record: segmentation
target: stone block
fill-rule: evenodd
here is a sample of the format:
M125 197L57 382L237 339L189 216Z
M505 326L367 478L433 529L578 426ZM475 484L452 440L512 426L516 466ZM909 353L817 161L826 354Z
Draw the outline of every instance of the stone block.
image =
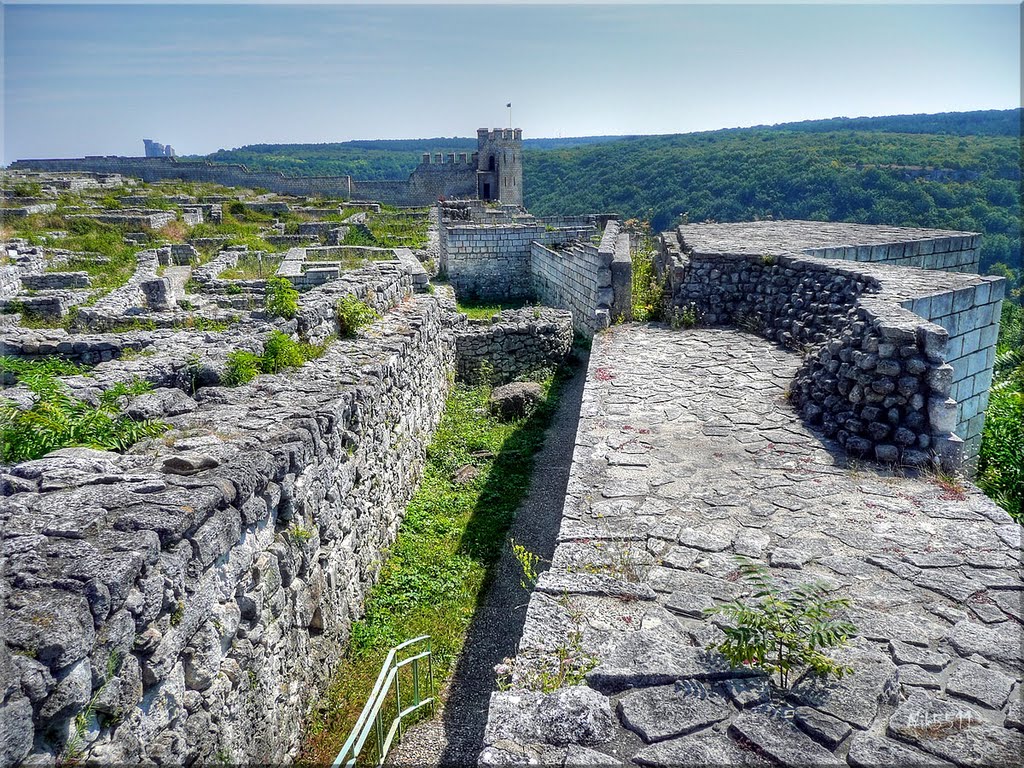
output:
M945 329L935 325L923 325L918 328L918 339L922 350L927 358L935 362L942 362L945 360L946 348L949 336Z
M926 377L927 383L933 392L940 395L949 395L953 381L954 375L954 367L948 364L943 364L929 370Z
M928 401L928 415L932 432L937 434L948 433L955 429L957 418L957 402L947 397L930 397Z
M941 317L952 314L953 300L953 292L946 291L932 296L931 303L931 309L933 318Z

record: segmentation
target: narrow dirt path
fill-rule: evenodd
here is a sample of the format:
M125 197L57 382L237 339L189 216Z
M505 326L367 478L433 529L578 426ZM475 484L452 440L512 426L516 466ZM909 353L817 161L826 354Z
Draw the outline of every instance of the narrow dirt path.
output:
M495 687L494 666L504 658L514 656L521 635L530 591L521 586L521 567L507 547L496 567L494 580L470 627L464 648L446 692L447 703L439 717L410 729L388 759L390 765L443 766L475 766L481 749L490 696ZM536 456L529 493L519 508L509 536L542 558L540 570L546 569L554 551L571 464L586 372L584 360L563 390L559 404L545 436L544 446Z

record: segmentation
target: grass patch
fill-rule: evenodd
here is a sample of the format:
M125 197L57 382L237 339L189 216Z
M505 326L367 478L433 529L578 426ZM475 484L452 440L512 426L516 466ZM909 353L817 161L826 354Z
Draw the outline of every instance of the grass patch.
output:
M448 397L445 413L428 451L423 479L408 506L396 541L388 553L377 584L367 597L365 618L354 624L347 653L323 697L310 712L302 761L319 764L329 763L337 753L364 704L389 647L423 633L432 636L436 683L439 690L452 672L477 606L485 593L514 515L529 487L534 454L540 449L560 392L568 376L564 373L545 382L546 400L528 419L504 425L488 414L488 387L455 387ZM476 470L468 479L456 483L456 473L469 465Z
M504 310L517 309L527 306L528 302L524 300L519 301L489 302L471 300L457 300L457 310L461 313L465 314L471 319L489 319L495 314Z
M428 242L429 222L426 217L416 217L405 215L394 215L384 212L368 216L367 225L375 240L380 246L389 248L404 247L415 249L425 248Z
M219 279L230 280L241 280L264 279L274 276L284 257L260 255L254 253L240 256L235 267L225 270L219 275Z

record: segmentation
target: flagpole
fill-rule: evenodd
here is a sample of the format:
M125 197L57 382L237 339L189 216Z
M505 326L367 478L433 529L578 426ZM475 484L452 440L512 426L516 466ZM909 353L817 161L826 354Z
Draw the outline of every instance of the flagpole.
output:
M512 129L512 114L511 103L510 101L507 105L509 114L509 128Z

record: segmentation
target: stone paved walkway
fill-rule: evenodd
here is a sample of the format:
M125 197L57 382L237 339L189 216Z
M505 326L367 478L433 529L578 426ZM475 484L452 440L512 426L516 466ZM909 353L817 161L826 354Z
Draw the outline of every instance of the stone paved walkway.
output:
M842 454L803 426L786 400L786 388L801 358L752 335L723 330L672 331L655 327L623 326L595 338L558 548L532 596L510 690L493 694L481 763L697 765L1019 766L1022 749L1021 527L971 486L962 492L926 478L909 479L871 465L849 466ZM855 673L823 687L806 678L784 695L772 693L763 678L728 668L718 654L704 650L723 633L701 610L746 592L736 568L737 553L764 562L784 584L822 580L853 602L849 614L860 632L839 656ZM530 690L565 657L594 659L586 678L547 694Z

